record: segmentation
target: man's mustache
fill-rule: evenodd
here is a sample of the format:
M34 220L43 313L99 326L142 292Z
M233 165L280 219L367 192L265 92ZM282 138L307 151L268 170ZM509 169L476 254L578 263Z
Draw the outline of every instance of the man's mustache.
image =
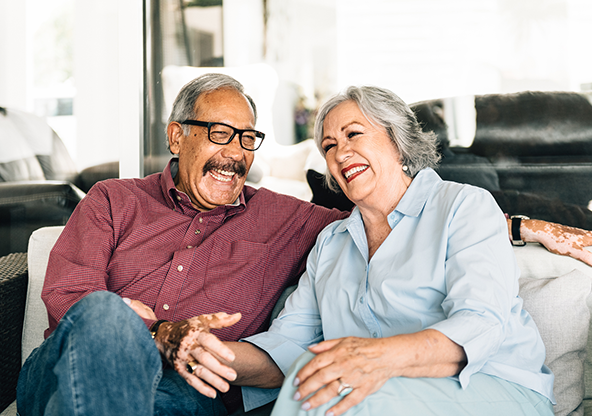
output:
M205 176L208 171L216 169L234 172L236 173L238 177L244 177L247 173L247 168L245 160L237 161L229 161L225 163L221 163L211 158L205 164L203 168L203 175Z

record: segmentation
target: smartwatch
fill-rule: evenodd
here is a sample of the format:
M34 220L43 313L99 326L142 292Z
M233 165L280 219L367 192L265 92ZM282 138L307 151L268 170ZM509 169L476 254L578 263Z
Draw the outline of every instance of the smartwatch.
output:
M166 320L159 320L152 324L149 330L153 339L154 339L156 335L161 324L162 324L169 321Z
M520 229L521 221L531 219L527 216L523 215L515 215L510 217L511 221L511 244L514 246L525 246L526 242L522 240L520 233Z

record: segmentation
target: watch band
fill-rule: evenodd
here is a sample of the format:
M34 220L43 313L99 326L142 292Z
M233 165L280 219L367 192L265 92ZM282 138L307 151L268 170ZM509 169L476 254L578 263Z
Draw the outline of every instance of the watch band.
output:
M151 335L153 339L154 339L156 335L161 324L162 324L170 321L164 320L159 320L157 321L151 325L150 330Z
M520 229L521 221L530 219L529 217L522 215L516 215L510 217L511 221L511 231L512 235L511 242L513 246L525 246L526 242L521 239Z

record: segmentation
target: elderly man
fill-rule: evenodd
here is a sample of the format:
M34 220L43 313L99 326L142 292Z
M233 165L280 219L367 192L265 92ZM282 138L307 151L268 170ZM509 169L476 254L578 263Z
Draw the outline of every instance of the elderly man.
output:
M19 415L223 415L241 406L241 391L227 383L236 379L236 371L219 363L218 358L233 361L233 354L221 341L235 341L265 330L273 307L284 288L295 283L304 269L306 257L318 233L328 224L348 214L268 191L244 186L246 175L265 134L255 131L256 106L237 81L221 74L208 74L188 83L180 92L174 104L167 131L170 149L175 155L163 172L140 179L110 180L98 183L78 206L51 253L42 296L48 310L49 324L44 343L30 355L21 372L17 393ZM550 234L530 233L530 241L557 244ZM553 250L569 250L569 255L582 256L580 246L592 240L575 245L562 245ZM590 235L569 229L570 237L590 239Z

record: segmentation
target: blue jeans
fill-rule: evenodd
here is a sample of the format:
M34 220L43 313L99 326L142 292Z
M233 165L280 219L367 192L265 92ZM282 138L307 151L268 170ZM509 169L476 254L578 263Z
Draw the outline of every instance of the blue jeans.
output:
M87 296L71 307L52 334L29 356L20 373L17 391L17 407L19 416L44 415L52 416L79 415L89 416L108 415L156 415L160 416L187 415L227 415L226 410L220 398L211 399L200 394L171 368L163 368L159 352L142 319L115 294L108 292L95 292Z

